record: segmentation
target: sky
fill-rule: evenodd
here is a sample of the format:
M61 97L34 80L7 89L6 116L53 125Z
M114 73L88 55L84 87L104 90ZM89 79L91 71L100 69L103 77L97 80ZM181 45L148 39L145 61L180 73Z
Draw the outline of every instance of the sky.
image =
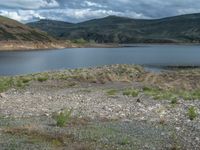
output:
M29 22L36 21L42 19L60 20L70 22L74 22L74 23L92 19L96 18L100 18L112 15L127 17L141 19L154 19L172 16L191 13L200 13L200 0L0 0L0 15L8 17L19 21L24 23Z

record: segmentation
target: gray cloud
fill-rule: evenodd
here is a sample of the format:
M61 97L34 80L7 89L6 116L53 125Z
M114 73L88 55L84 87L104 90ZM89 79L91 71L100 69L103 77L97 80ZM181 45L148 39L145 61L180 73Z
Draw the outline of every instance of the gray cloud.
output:
M159 0L0 0L0 15L2 15L24 22L47 18L50 19L63 20L71 22L78 22L90 19L104 17L110 15L115 15L136 18L159 18L177 15L189 13L196 13L200 12L200 0L165 0L167 1Z

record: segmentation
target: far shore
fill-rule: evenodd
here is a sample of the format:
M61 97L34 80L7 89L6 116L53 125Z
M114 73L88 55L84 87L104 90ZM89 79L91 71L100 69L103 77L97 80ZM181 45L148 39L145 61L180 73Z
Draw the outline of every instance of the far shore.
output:
M0 51L21 51L38 50L47 50L56 49L73 48L111 48L120 47L120 45L118 44L111 43L107 44L89 43L75 43L68 41L62 41L44 42L40 42L22 41L1 41L0 44Z
M134 43L130 44L126 43L75 43L68 41L62 41L44 42L40 42L22 41L0 41L0 51L24 51L43 50L52 50L56 49L75 48L110 48L129 47L135 47L143 45L200 45L200 43Z

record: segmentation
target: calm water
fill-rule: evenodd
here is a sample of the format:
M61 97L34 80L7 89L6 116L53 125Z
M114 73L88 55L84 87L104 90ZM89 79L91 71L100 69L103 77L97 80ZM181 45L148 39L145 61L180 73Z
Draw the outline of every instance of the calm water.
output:
M155 68L158 66L168 66L179 65L190 66L188 65L196 66L200 66L200 45L141 45L136 47L110 48L71 48L60 50L31 51L27 52L23 51L19 52L0 52L0 75L15 75L31 73L40 72L44 71L57 70L69 68L77 68L86 67L99 66L111 64L133 64L146 65Z

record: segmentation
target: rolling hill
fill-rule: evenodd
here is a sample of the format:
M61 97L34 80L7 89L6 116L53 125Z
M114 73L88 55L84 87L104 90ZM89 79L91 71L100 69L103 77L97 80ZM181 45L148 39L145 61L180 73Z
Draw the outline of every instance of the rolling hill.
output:
M104 18L87 21L75 24L59 21L47 20L43 20L36 22L28 23L29 26L45 31L51 35L60 39L67 39L71 40L78 39L82 38L88 41L94 41L100 43L200 43L200 14L187 14L189 15L184 15L159 19L149 20L128 18L115 16L109 16Z
M12 40L19 41L36 41L49 42L54 41L54 39L46 33L42 31L40 31L36 29L31 28L28 26L20 23L14 20L1 16L0 17L0 41L14 41Z
M23 24L11 19L1 16L0 17L0 50L15 50L34 49L41 49L58 48L62 48L74 46L69 42L60 40L59 41L51 36L47 33L38 29L33 28Z

